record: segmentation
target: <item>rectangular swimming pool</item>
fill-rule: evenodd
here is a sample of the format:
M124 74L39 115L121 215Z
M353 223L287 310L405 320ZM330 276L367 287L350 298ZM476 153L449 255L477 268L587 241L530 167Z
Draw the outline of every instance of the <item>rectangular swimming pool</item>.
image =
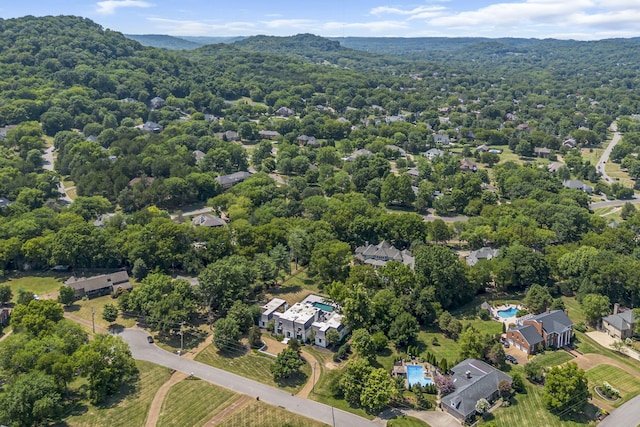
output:
M326 312L332 312L334 311L334 307L328 304L323 303L319 302L314 302L313 305L315 307Z
M424 378L424 367L420 365L406 365L407 373L407 378L409 386L416 384L420 384L424 386L433 384L433 379L429 377Z

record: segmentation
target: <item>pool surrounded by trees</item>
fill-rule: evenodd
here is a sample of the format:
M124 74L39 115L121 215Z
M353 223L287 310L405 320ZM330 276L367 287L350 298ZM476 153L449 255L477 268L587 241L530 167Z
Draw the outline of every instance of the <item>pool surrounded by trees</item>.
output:
M429 377L424 377L424 367L421 365L407 365L406 368L407 375L407 379L409 386L413 386L415 384L419 384L423 386L432 385L434 384L433 379Z

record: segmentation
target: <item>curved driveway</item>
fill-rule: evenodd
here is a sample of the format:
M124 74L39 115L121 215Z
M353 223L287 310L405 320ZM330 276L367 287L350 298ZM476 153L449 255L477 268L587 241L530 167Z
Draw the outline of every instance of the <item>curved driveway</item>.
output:
M124 329L119 335L129 344L132 354L135 359L148 361L182 372L193 375L204 380L241 394L257 397L264 402L330 425L354 427L367 427L374 426L378 424L358 416L311 400L303 399L264 384L195 361L182 358L147 342L148 335L145 331L134 329Z
M605 149L601 157L597 163L596 167L598 172L600 172L603 178L606 182L610 183L612 182L611 178L607 174L605 168L606 163L609 159L610 156L613 149L620 141L622 136L620 132L617 131L617 123L613 122L610 129L614 131L613 137Z

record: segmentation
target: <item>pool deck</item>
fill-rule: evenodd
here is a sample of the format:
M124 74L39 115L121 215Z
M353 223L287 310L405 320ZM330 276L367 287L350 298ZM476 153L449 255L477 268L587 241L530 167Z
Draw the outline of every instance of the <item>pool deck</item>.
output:
M511 308L515 308L519 310L522 309L522 305L512 304L503 304L498 306L492 306L490 310L493 319L503 323L510 324L517 324L517 317L513 316L508 318L504 318L499 316L498 312L503 310L507 310Z

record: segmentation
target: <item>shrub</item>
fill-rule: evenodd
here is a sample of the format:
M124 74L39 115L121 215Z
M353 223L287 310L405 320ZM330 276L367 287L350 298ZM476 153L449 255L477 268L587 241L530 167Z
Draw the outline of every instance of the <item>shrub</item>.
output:
M574 328L575 330L581 332L585 332L587 328L584 322L580 322L576 324L575 323Z
M620 396L620 392L609 384L607 381L603 381L601 388L601 391L607 398L611 399L615 399L619 397Z
M516 317L521 317L526 315L529 314L529 311L525 309L521 309L516 312Z

